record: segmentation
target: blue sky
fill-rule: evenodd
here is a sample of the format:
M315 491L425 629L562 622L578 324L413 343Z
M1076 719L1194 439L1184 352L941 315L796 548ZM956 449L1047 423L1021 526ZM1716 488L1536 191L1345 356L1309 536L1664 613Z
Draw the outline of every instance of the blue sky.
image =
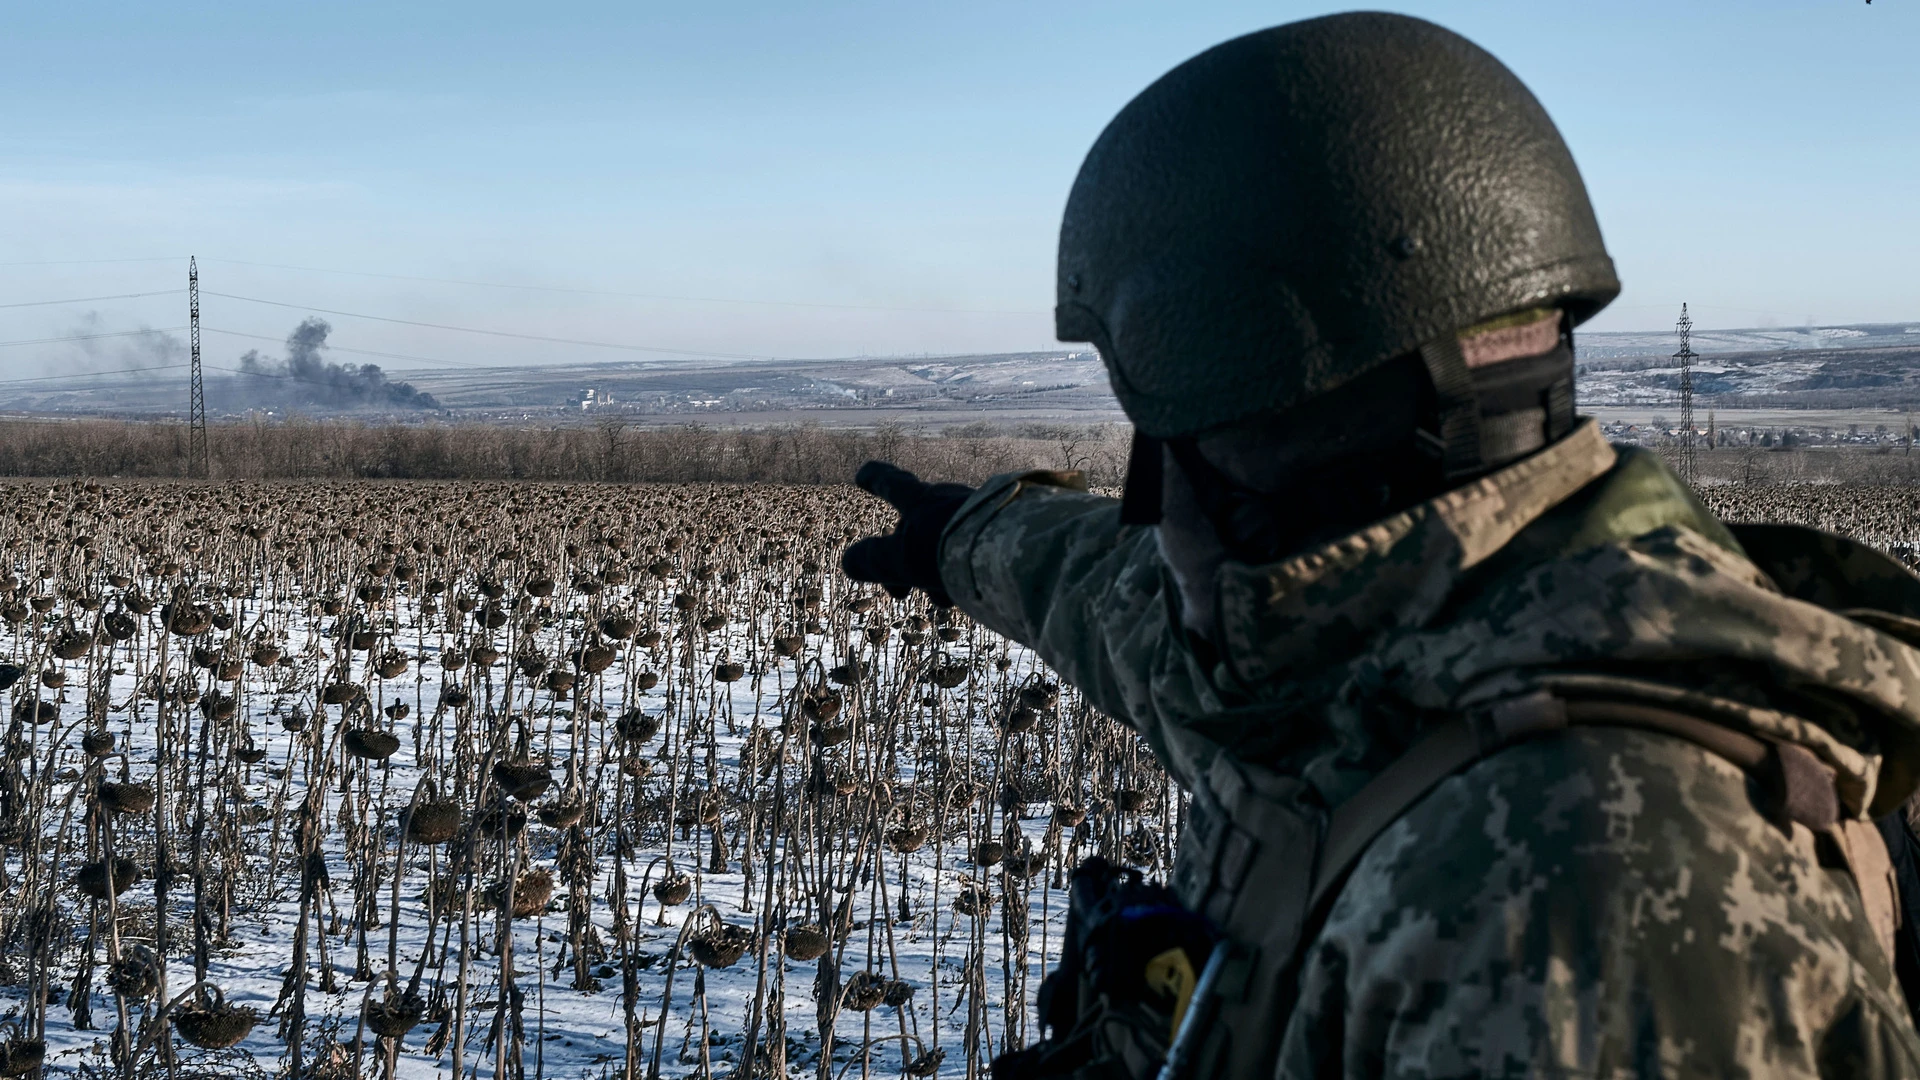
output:
M176 288L189 251L201 255L205 289L297 305L559 337L738 355L811 356L1046 348L1057 220L1080 157L1112 114L1149 81L1193 53L1241 32L1337 9L1329 4L1183 3L228 4L68 3L10 6L0 43L0 257L0 270L0 304ZM1586 176L1627 291L1596 326L1622 330L1670 325L1682 299L1708 327L1920 319L1920 5L1913 1L1461 2L1397 5L1466 33L1518 70L1560 124ZM652 354L533 342L332 316L337 344L462 364L644 358ZM183 323L181 297L0 310L0 342ZM0 349L0 373L115 363L139 338ZM281 338L303 311L209 296L208 326ZM639 294L533 291L272 268L248 263ZM227 360L261 341L210 334L206 355Z

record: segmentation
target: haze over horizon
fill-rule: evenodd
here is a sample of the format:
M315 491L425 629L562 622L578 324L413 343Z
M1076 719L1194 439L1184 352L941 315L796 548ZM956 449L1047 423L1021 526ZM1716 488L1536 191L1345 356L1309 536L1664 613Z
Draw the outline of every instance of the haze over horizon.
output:
M185 256L200 255L209 364L237 365L248 349L278 344L308 314L331 322L334 346L390 368L633 359L667 355L791 357L1023 351L1052 348L1053 253L1059 214L1080 159L1109 117L1152 79L1199 50L1238 34L1343 8L1342 4L984 4L917 10L874 4L721 4L686 12L599 3L533 9L501 4L51 5L11 12L0 61L0 343L182 325ZM1459 0L1386 6L1435 20L1486 46L1525 78L1561 127L1584 173L1627 291L1590 329L1661 330L1686 300L1702 329L1920 320L1905 262L1920 232L1920 152L1911 136L1920 107L1920 13L1913 4L1632 3L1574 8ZM13 378L178 362L177 337L147 335L0 347L0 376ZM4 307L72 297L113 297L83 304ZM459 333L446 326L498 329L523 338ZM534 338L644 346L620 351Z

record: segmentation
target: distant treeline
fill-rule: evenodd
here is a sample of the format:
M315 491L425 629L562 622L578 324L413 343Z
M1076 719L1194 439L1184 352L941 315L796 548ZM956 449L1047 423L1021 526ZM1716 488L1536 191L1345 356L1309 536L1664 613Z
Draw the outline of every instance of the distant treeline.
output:
M593 427L526 428L475 424L371 425L344 421L296 419L282 423L231 422L210 426L211 473L215 479L317 479L328 478L656 482L770 482L815 484L848 482L861 462L874 458L892 460L931 479L977 482L995 473L1025 468L1084 468L1095 485L1117 486L1125 465L1129 431L1121 426L969 425L929 435L895 427L851 431L804 426L724 430L697 425L640 429L609 421ZM188 430L182 424L113 420L29 421L0 421L0 476L178 477L188 476Z
M1733 447L1696 451L1696 481L1703 488L1721 485L1758 486L1805 484L1841 484L1912 488L1920 487L1920 456L1903 447L1847 447L1811 451L1778 444L1773 448ZM1677 469L1678 449L1670 444L1653 448Z

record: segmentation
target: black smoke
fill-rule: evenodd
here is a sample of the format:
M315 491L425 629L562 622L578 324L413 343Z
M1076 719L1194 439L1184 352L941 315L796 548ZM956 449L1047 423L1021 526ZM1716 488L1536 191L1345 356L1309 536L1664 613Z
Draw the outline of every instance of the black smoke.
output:
M376 364L351 365L332 362L321 357L332 327L321 318L310 317L302 321L286 339L287 356L284 360L261 356L259 350L250 350L240 358L240 369L255 385L249 388L257 399L277 399L338 408L377 407L437 410L440 406L431 394L416 389L409 383L391 381Z

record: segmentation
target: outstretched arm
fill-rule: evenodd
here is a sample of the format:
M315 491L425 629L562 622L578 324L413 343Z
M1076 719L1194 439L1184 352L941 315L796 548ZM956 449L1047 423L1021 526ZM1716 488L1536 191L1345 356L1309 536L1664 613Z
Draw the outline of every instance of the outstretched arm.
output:
M1084 694L1091 704L1141 732L1176 774L1181 773L1183 720L1218 710L1208 676L1190 650L1168 595L1169 584L1153 527L1121 525L1118 500L1089 494L1077 474L1031 472L998 476L982 487L958 512L942 536L939 564L943 583L957 605L982 624L1029 647Z
M982 624L1033 649L1101 709L1138 727L1144 711L1140 685L1149 674L1141 668L1169 627L1152 529L1120 525L1117 501L1089 494L1076 474L1033 472L995 477L968 500L942 534L939 563L942 581L958 606Z
M925 589L937 603L951 602L983 625L1029 647L1099 709L1140 731L1178 775L1182 719L1219 710L1208 677L1189 649L1169 603L1164 569L1152 527L1121 525L1118 500L1089 494L1078 474L1041 471L999 475L960 500L957 485L928 485L892 466L870 462L857 477L861 486L891 502L903 515L892 535L859 540L843 556L843 567L853 578L880 583L896 596L913 587Z

